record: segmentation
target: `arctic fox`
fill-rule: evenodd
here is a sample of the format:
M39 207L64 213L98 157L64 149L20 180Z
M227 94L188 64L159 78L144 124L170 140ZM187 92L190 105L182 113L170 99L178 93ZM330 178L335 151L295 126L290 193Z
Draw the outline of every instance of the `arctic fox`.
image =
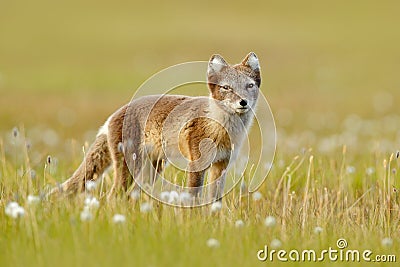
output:
M179 154L188 160L187 169L187 186L193 196L197 197L201 194L205 173L209 169L209 183L215 182L209 193L212 200L219 200L222 196L227 168L236 157L240 147L252 122L259 93L261 78L259 62L255 53L251 52L239 64L230 65L219 55L214 55L209 59L207 74L207 81L210 92L210 97L193 97L178 95L151 95L138 98L123 106L109 117L106 122L100 129L94 142L87 152L82 163L69 179L57 187L53 189L51 193L73 193L85 190L86 182L96 180L112 163L114 171L114 183L108 196L112 196L116 191L126 191L132 182L132 177L139 177L142 171L145 155L158 174L164 168L171 155ZM129 135L129 145L122 143L124 139L123 135Z

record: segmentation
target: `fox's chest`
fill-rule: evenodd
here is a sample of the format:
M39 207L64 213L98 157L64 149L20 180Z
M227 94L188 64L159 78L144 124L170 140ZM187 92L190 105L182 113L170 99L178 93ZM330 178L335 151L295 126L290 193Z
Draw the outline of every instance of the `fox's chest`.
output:
M181 128L179 135L179 150L182 155L191 160L196 160L205 155L206 154L211 155L207 158L213 162L235 158L235 154L240 146L244 136L246 135L246 131L243 127L243 123L234 124L230 123L225 124L210 118L199 118L192 121L185 126Z

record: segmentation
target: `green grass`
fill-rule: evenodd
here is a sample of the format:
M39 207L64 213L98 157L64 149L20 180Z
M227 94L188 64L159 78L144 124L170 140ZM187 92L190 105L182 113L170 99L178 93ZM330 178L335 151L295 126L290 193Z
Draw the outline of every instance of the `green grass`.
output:
M267 180L259 190L263 197L258 201L236 189L225 198L222 210L214 213L207 207L191 209L181 209L159 204L144 194L139 200L116 199L108 201L104 197L111 184L111 176L107 174L101 187L91 193L82 194L72 198L64 198L32 204L27 203L27 194L40 195L46 184L53 184L68 173L67 168L53 158L49 165L44 157L42 164L32 167L30 157L33 152L25 149L25 139L20 136L7 142L1 141L1 169L2 177L0 185L2 199L0 210L4 210L9 201L14 200L24 207L26 213L24 217L15 219L0 213L2 238L1 243L2 255L0 259L2 265L19 266L49 266L53 265L104 266L115 264L126 266L141 264L153 266L166 265L186 266L189 262L194 265L211 265L252 266L257 264L256 252L275 239L280 239L283 249L312 249L319 251L331 247L336 248L336 240L344 237L347 241L350 249L370 249L376 254L395 255L399 248L399 224L400 220L398 192L393 191L400 186L397 175L398 161L394 154L379 153L349 160L349 151L337 149L327 156L309 150L295 156L278 154L275 165ZM79 216L83 210L85 197L90 195L100 198L100 207L92 209L92 221L82 221ZM277 219L276 227L265 227L264 220L270 214ZM112 219L115 214L126 215L126 222L120 225L114 224ZM206 243L209 238L215 238L221 243L219 248L209 248ZM140 212L140 205L149 201L153 208L149 213ZM386 247L380 243L387 236L394 241L393 246ZM240 219L244 221L245 227L235 228L235 222ZM313 231L319 225L324 231L318 234ZM32 179L30 170L35 170L36 176Z
M202 1L194 3L176 1L163 4L151 1L144 3L111 3L100 1L78 1L58 2L42 1L1 1L0 6L0 251L0 266L137 266L253 266L271 264L258 262L255 253L276 238L281 240L283 249L325 249L336 246L336 240L342 237L348 241L350 249L370 249L376 254L395 254L400 251L399 162L394 153L400 149L399 84L398 80L400 36L396 27L400 24L398 1L331 2L306 1L220 2ZM102 197L112 184L112 174L105 174L103 188L92 193L101 201L90 222L81 221L80 214L84 207L84 196L29 205L26 198L29 194L38 195L49 185L67 179L82 160L82 147L92 142L97 129L114 110L129 101L137 87L155 72L174 64L195 60L207 60L213 53L221 53L231 64L240 60L250 51L255 51L260 59L263 74L262 89L268 99L276 119L278 142L273 168L266 181L259 190L263 197L257 201L248 196L240 196L238 187L226 197L221 211L211 215L210 207L195 209L178 209L158 204L144 195L137 201L122 199L107 201ZM17 201L25 210L25 216L17 220L5 215L5 207L11 201ZM116 226L111 219L118 213L126 215L126 223ZM270 229L263 224L269 214L277 218L277 225ZM153 210L145 214L140 212L140 204L151 201ZM218 239L220 248L209 248L206 243L209 238ZM381 242L387 236L393 240L392 247L384 247ZM239 229L234 226L237 219L244 220L245 226ZM20 134L17 139L12 136L12 127L18 127ZM316 226L324 228L321 234L313 233ZM48 154L52 159L50 166L45 166ZM331 265L327 260L314 265ZM35 180L30 177L31 170L36 172Z

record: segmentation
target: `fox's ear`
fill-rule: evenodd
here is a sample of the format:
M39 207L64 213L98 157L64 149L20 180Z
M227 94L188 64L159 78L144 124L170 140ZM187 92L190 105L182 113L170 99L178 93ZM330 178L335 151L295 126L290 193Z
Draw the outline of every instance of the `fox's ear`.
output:
M211 74L216 72L220 72L224 67L228 66L227 62L223 59L223 57L217 54L214 54L210 59L208 66L208 74Z
M259 62L257 57L255 53L254 52L250 52L244 59L242 62L242 65L250 67L252 70L258 72L260 69Z

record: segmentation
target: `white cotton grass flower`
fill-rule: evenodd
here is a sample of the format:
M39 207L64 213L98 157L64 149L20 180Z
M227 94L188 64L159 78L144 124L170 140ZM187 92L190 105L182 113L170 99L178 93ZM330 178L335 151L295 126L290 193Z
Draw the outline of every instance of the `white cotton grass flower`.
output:
M85 199L85 203L86 207L91 208L98 208L100 204L98 200L94 197L93 197L90 196Z
M391 238L387 237L385 238L383 238L381 242L382 246L387 247L391 247L393 244L393 240Z
M93 216L90 210L86 205L83 210L80 214L80 217L81 221L89 221L93 219Z
M319 226L316 226L314 229L314 233L317 234L321 234L323 232L323 228Z
M356 172L356 168L353 166L349 166L346 168L346 172L349 174L354 174Z
M39 196L29 195L27 197L27 202L29 205L36 204L40 202L40 198Z
M164 191L160 193L160 200L164 202L167 202L171 204L188 204L192 200L192 196L190 193L186 192L182 192L178 193L177 191Z
M166 191L164 191L160 193L160 200L166 202L168 202L170 197L170 192Z
M271 242L270 247L271 245L271 247L276 249L281 247L282 246L282 242L278 239L273 239Z
M263 197L263 195L258 191L257 191L252 194L252 198L254 201L258 201L262 199Z
M5 213L8 215L10 215L13 209L17 208L18 206L19 208L19 204L16 202L12 202L8 203L5 209Z
M25 211L23 207L20 206L18 207L12 211L11 216L11 217L15 218L24 217L25 213Z
M113 223L117 224L121 224L125 222L126 221L126 217L124 215L120 214L115 214L113 217Z
M152 207L150 203L149 202L145 202L146 203L142 203L140 206L140 212L143 213L147 213L151 211L152 209Z
M210 211L211 209L211 213L215 213L221 210L222 208L222 203L221 201L217 201L213 203L212 203L211 207Z
M10 217L16 219L14 218L19 218L24 216L25 215L25 211L23 207L22 207L16 202L12 202L8 203L5 209L5 213Z
M192 195L190 193L186 192L181 192L179 196L180 201L181 203L186 204L190 203L192 200Z
M375 168L373 167L368 167L366 170L366 174L369 175L371 175L375 173Z
M265 219L264 223L266 227L274 227L276 225L276 221L275 217L271 216L267 216Z
M218 248L220 245L219 241L217 239L211 238L209 239L208 239L206 243L208 247L213 248Z
M169 194L169 198L168 202L172 204L174 203L178 203L180 198L179 195L180 194L176 191L170 191Z
M136 201L140 199L141 191L137 189L133 190L130 194L130 197L134 200Z
M86 187L85 187L88 192L94 191L96 189L97 185L98 184L94 181L87 181L86 183Z
M244 222L242 221L244 220L240 220L240 219L235 222L235 227L237 228L241 228L245 226Z

